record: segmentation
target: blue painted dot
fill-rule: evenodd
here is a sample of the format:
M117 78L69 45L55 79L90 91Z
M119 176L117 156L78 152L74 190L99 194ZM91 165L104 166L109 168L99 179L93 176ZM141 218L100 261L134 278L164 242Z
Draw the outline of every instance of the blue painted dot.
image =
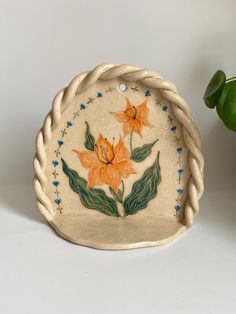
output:
M73 125L71 121L67 121L67 128L71 127Z
M86 106L85 105L81 103L80 108L80 110L82 110L86 108Z
M58 145L61 146L65 143L61 140L58 140Z
M57 186L61 183L58 181L53 181L53 184L55 187L59 187Z
M177 127L176 126L173 126L173 128L172 126L170 130L173 132L176 132Z
M145 95L146 97L151 96L151 93L148 89L145 93Z
M184 170L182 169L178 169L178 172L180 175L183 174Z
M163 111L167 112L168 108L167 106L163 106L162 109Z
M54 200L57 205L59 205L61 203L61 199L59 198L57 198Z
M53 160L52 163L55 168L59 163L57 160Z
M178 194L182 194L183 193L183 189L178 189L176 190Z
M103 93L102 92L98 92L97 95L97 97L103 97Z
M176 149L178 153L181 153L183 149L182 147L179 147Z
M180 205L176 205L175 208L176 212L180 211L181 210L181 206Z

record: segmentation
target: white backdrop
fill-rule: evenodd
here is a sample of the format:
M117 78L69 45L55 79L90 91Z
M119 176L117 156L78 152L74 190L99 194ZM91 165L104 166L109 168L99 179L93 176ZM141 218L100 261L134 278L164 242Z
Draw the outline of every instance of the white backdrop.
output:
M228 77L236 75L236 0L178 0L166 1L148 0L144 1L110 0L43 0L39 1L25 0L18 1L0 0L0 144L0 205L0 279L0 289L1 293L0 306L2 313L14 313L14 299L19 313L68 313L108 313L158 313L210 313L220 313L228 306L228 313L235 313L236 308L233 295L236 257L235 251L236 229L235 187L236 169L235 163L236 143L236 134L226 129L219 120L214 110L210 111L204 106L202 98L206 86L212 74L218 69L224 70ZM193 229L171 246L128 252L100 252L72 245L56 237L36 209L31 187L32 175L32 160L34 152L34 138L50 108L53 96L81 71L87 70L104 61L135 64L155 70L166 79L175 83L180 93L187 101L202 135L206 166L206 191L201 204L202 211ZM198 277L193 274L199 270ZM38 305L33 310L33 303Z

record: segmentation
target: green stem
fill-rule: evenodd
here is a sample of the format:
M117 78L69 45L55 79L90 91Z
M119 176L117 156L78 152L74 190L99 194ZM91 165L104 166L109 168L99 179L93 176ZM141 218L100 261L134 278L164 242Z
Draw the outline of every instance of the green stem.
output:
M236 79L236 76L226 79L226 82L228 82L232 80Z
M122 191L121 189L122 197L121 203L122 205L124 210L124 214L123 217L127 216L126 215L126 213L124 205L124 191L125 189L124 182L122 179Z
M122 205L123 203L124 189L125 189L123 179L122 182L122 191L121 189L122 197Z
M132 154L132 139L133 135L133 131L132 129L130 136L130 146L131 156Z
M112 196L115 201L121 204L123 204L124 188L125 190L123 179L121 182L122 186L121 189L118 190L118 192L115 192L110 186L109 189Z

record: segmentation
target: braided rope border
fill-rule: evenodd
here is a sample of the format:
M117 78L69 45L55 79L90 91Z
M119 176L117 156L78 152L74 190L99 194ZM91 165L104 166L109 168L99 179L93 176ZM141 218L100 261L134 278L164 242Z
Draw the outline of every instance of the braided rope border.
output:
M96 67L91 71L84 72L75 77L68 86L60 91L53 100L52 109L48 114L45 119L43 126L37 135L36 140L36 153L33 162L35 172L34 183L34 188L36 195L38 208L49 222L53 224L53 220L55 212L51 203L45 192L48 183L45 173L47 163L46 148L51 139L53 131L59 124L63 111L68 107L75 94L79 94L87 89L99 79L104 80L111 80L120 77L128 81L139 81L149 87L158 89L162 96L171 103L173 112L175 116L182 126L183 137L187 148L189 151L188 163L189 163L190 176L188 184L188 198L185 205L184 212L184 224L188 227L192 226L194 216L198 215L199 209L199 200L202 195L204 188L203 178L204 160L201 151L201 143L198 130L193 121L187 103L178 94L176 87L171 83L165 80L154 71L140 68L135 66L118 64L105 63Z

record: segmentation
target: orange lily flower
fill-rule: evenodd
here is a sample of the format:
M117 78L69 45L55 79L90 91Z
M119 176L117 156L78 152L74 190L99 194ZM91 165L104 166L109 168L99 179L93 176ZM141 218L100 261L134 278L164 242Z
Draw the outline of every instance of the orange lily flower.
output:
M96 142L95 151L87 152L89 151L81 151L73 150L78 156L80 160L83 167L89 169L88 176L88 188L96 186L100 186L105 184L113 188L117 193L123 178L127 178L131 174L137 173L136 172L130 159L129 161L130 154L128 150L125 146L124 142L121 138L116 146L112 144L100 134Z
M125 111L117 113L115 112L111 112L111 113L115 118L118 121L123 123L123 128L124 136L125 136L133 132L135 132L141 136L142 137L141 131L142 127L146 126L153 127L153 125L149 122L148 118L149 110L147 106L147 100L144 101L144 102L137 106L132 105L129 100L130 99L127 99L127 103Z

